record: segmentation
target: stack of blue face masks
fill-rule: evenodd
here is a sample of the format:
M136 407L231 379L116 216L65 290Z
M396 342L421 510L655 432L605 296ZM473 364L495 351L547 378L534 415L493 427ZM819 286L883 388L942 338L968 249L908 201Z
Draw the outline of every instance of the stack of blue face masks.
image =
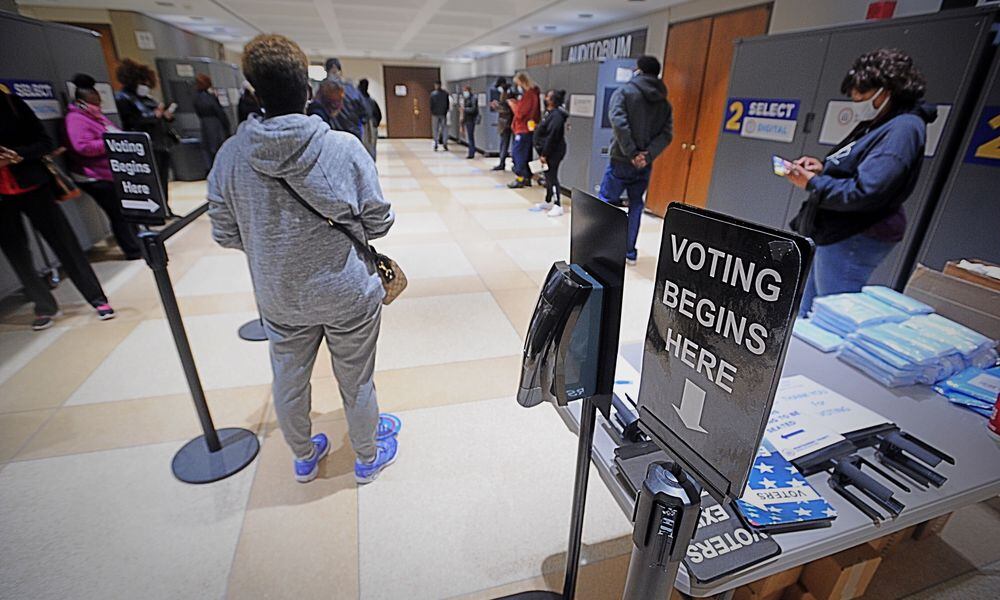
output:
M874 370L880 371L878 379L891 387L916 383L929 384L951 376L965 368L965 362L959 351L951 344L938 339L925 337L915 330L896 323L885 323L860 329L848 337L848 342L842 350L844 360L856 366L861 362L868 363L861 369L870 374Z
M864 286L861 292L910 315L924 315L934 313L934 308L915 299L884 286Z
M805 319L797 318L794 323L793 330L793 335L801 340L825 353L834 351L840 348L844 342L843 338L814 324L810 321Z
M814 300L810 320L813 324L838 335L844 337L862 328L885 323L898 323L909 319L911 315L879 300L872 296L861 293L850 293L819 297Z
M936 314L931 314L912 318L903 323L904 326L915 330L925 337L938 339L954 345L962 355L966 366L985 368L993 366L997 360L996 341L967 327Z
M985 369L970 367L934 386L935 391L947 397L950 402L965 407L986 417L990 417L1000 392L1000 367Z

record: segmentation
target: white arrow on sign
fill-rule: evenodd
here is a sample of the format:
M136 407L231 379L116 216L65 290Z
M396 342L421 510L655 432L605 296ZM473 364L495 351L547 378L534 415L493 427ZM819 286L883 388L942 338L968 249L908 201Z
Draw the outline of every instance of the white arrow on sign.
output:
M700 422L704 405L706 392L688 379L685 379L685 383L681 401L680 407L674 406L676 412L686 427L692 430L704 433L709 433L705 429L700 426Z
M159 208L158 204L150 199L146 199L141 201L124 199L120 202L124 208L134 210L146 210L152 213L157 211Z

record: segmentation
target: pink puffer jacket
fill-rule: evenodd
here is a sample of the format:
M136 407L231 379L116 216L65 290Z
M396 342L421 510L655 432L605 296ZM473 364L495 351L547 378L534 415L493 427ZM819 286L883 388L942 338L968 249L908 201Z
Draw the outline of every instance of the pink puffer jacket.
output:
M120 131L104 114L94 114L83 110L74 103L69 105L65 120L66 136L70 146L70 164L74 172L89 178L108 181L113 179L102 134L108 131Z

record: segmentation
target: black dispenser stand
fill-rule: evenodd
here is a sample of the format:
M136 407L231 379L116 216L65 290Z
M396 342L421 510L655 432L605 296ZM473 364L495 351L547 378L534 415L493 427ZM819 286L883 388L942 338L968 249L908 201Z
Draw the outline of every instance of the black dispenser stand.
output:
M251 463L259 452L259 441L253 432L240 428L228 428L216 430L208 407L167 268L168 258L165 241L208 210L206 203L160 231L143 231L138 235L143 244L144 257L154 276L160 297L204 434L190 441L179 450L172 460L172 470L177 479L189 483L197 484L214 482L235 474Z
M679 568L696 529L701 510L701 486L674 462L657 462L650 465L637 500L634 517L633 546L623 600L667 600L671 595Z

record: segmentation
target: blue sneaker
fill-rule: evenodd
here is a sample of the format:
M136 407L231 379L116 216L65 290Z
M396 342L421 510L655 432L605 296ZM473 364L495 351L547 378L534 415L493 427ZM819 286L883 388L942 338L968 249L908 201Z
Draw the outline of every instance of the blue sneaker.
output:
M305 460L295 459L294 463L295 473L295 479L301 483L306 483L315 479L318 474L318 463L328 454L329 448L329 444L326 434L320 433L311 438L314 448L313 458L309 460Z
M395 415L388 413L382 413L379 418L376 430L376 440L380 441L397 436L401 428L401 420Z
M391 437L387 439L376 441L377 451L376 459L370 464L363 463L356 459L355 468L355 477L358 484L366 484L374 481L383 469L393 463L396 460L398 444L396 438Z

